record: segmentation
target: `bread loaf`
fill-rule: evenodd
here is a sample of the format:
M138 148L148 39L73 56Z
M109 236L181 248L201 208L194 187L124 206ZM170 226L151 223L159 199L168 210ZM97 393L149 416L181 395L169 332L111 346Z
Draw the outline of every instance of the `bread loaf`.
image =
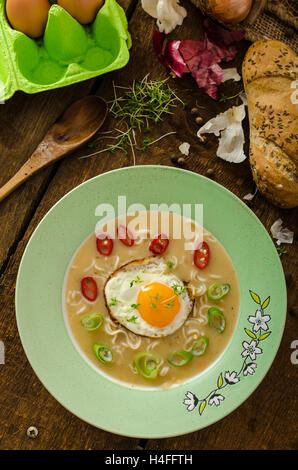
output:
M253 44L248 50L243 63L243 78L248 104L248 111L250 126L250 162L254 179L261 193L274 204L283 208L292 208L298 206L298 136L297 103L298 94L297 57L293 50L286 45L276 40L261 40ZM297 93L294 91L297 86Z

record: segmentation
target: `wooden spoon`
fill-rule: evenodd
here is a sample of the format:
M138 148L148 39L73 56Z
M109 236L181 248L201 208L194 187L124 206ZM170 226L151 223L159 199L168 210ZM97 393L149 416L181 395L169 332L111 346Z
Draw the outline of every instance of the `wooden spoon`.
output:
M32 155L20 169L0 190L0 201L1 201L31 176L42 168L58 160L65 155L82 145L95 135L104 122L108 111L107 103L99 97L89 95L72 104L63 114L50 129L42 141Z

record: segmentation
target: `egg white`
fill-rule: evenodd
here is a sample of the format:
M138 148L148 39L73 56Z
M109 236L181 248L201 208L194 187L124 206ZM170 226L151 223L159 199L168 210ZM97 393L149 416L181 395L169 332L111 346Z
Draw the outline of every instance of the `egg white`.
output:
M150 283L154 282L158 282L171 287L174 285L178 286L179 291L185 287L184 282L175 275L169 272L166 262L161 257L151 257L146 259L131 262L123 266L113 273L107 281L104 288L104 292L106 304L111 316L128 329L137 334L150 337L162 337L167 336L173 333L182 326L193 308L193 300L187 288L179 294L180 304L180 310L170 325L162 328L155 327L147 323L141 316L137 308L133 308L132 305L136 305L139 292L141 288Z

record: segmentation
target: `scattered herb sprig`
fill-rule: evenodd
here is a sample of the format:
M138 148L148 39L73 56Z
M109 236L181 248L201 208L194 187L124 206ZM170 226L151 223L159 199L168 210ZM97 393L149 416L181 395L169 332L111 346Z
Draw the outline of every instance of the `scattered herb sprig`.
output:
M224 92L220 93L219 102L225 102L229 100L233 99L239 96L243 93L243 90L240 91L240 92L235 95L231 96L227 96L223 93Z
M126 322L130 322L135 323L135 321L139 318L136 316L132 316L126 320L128 321Z
M140 132L145 125L145 131L150 131L150 122L157 123L161 120L165 114L172 114L172 109L179 102L184 106L185 104L167 84L168 79L162 80L150 80L148 74L141 80L133 83L131 87L121 87L113 84L114 94L114 99L111 104L110 111L115 119L126 119L132 129L138 128ZM117 93L117 89L121 89L125 91L124 95L118 97Z
M287 254L287 251L285 247L283 247L279 246L278 248L277 246L277 251L280 257L284 254Z
M118 303L121 303L121 301L120 301L115 297L110 299L112 300L109 302L109 306L114 306Z
M131 281L130 282L130 288L133 287L134 284L138 284L143 282L144 281L140 278L141 277L137 275L136 277L137 278Z
M176 295L178 296L181 295L181 294L186 292L186 288L187 287L183 286L177 284L173 284L171 287Z
M138 309L138 307L142 304L139 303L137 304L132 304L129 306L133 309Z
M149 295L149 297L151 304L148 306L155 309L153 310L157 310L157 307L156 303L153 302L152 298L153 297Z
M170 309L174 306L175 302L175 299L172 300L172 301L166 304L166 308Z
M169 132L154 140L148 137L142 139L142 143L138 144L136 137L136 132L141 133L150 133L151 129L150 124L156 124L163 120L166 115L173 114L174 108L181 104L184 108L186 105L177 95L173 89L167 83L168 79L162 80L151 80L148 73L142 80L134 81L131 86L126 87L113 84L113 100L108 103L110 106L110 112L113 118L119 121L119 128L114 129L117 132L111 131L100 133L100 136L89 144L89 148L95 148L105 139L109 139L115 141L105 148L80 158L87 158L108 151L113 153L116 150L120 150L127 155L129 147L132 152L135 165L135 149L145 150L150 146L162 139L177 132ZM123 93L119 95L119 90Z

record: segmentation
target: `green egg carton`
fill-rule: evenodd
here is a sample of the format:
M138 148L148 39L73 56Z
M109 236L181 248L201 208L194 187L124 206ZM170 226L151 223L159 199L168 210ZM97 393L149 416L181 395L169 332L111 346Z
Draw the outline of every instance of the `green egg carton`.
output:
M53 4L50 9L44 37L35 41L22 33L12 29L6 17L5 6L5 0L0 0L0 101L8 100L18 89L30 94L61 87L92 78L123 67L128 63L131 41L127 21L124 11L115 0L106 0L93 23L84 27L59 5Z

